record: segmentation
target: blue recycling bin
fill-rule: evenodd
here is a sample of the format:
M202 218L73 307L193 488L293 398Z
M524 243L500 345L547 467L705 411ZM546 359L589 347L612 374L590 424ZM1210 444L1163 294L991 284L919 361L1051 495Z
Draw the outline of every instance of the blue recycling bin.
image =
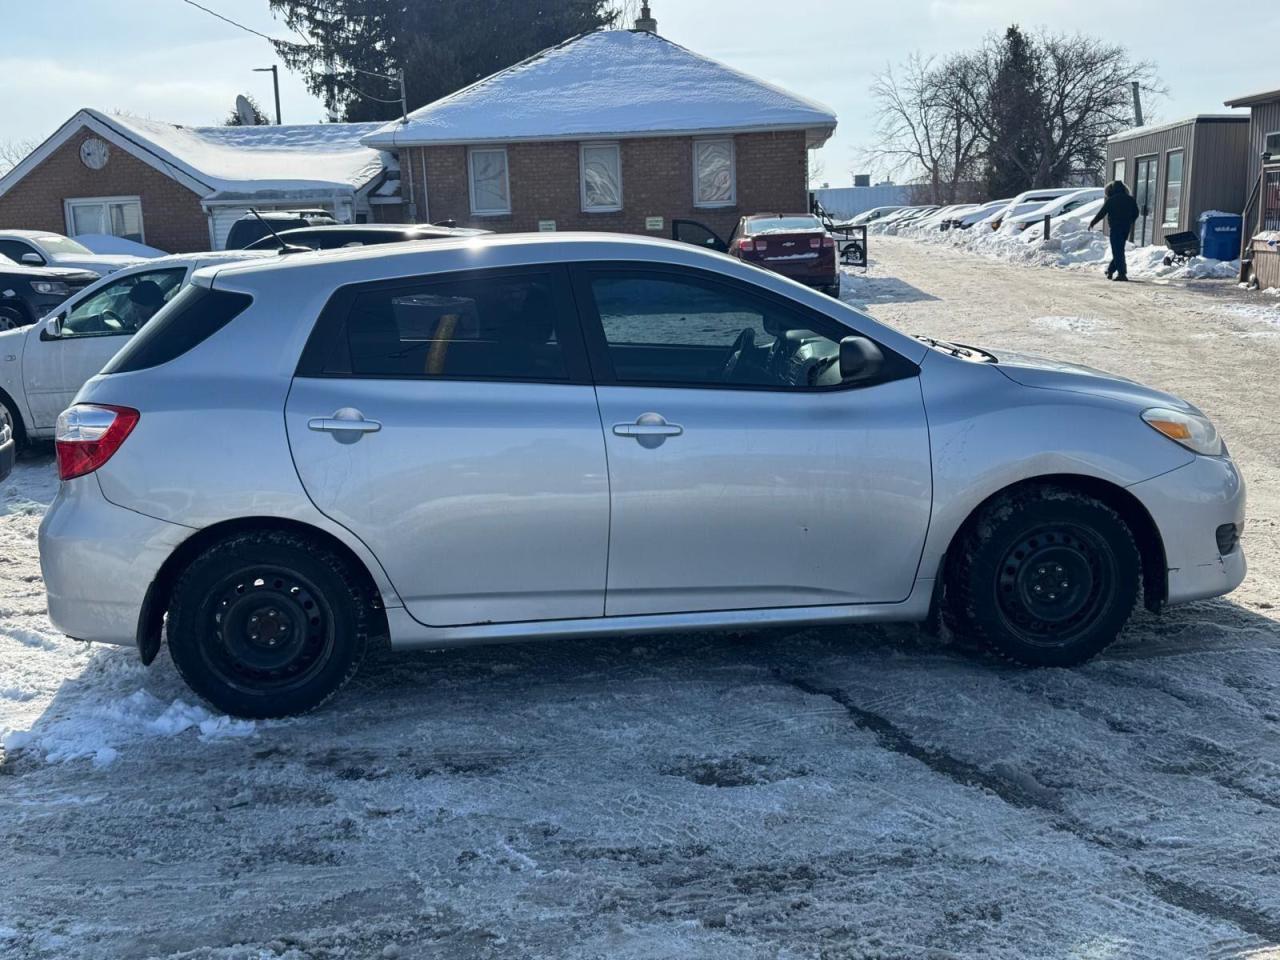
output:
M1236 259L1240 253L1240 238L1242 218L1239 214L1229 214L1217 212L1206 212L1200 216L1200 243L1202 256L1214 259L1228 261Z

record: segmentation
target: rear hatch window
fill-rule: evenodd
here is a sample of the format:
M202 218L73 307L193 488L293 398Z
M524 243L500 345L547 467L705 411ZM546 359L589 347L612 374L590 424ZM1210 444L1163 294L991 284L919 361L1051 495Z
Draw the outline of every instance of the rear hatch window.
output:
M250 305L252 298L244 294L212 290L192 283L181 291L144 326L102 370L103 374L125 373L157 366L179 357L218 331Z

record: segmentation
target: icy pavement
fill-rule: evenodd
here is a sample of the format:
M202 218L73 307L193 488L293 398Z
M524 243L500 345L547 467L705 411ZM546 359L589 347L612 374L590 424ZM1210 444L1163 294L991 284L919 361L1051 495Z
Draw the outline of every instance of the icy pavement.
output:
M1247 336L1266 325L1225 313L1213 299L1165 287L1115 285L886 240L874 242L871 275L846 277L846 295L910 331L1045 352L1125 372L1201 401L1221 425L1251 484L1250 578L1235 597L1138 618L1117 647L1080 670L1019 671L975 658L909 628L854 628L568 642L380 657L324 712L297 721L243 724L209 713L183 688L165 654L147 670L125 649L89 648L54 634L45 618L33 534L55 484L49 457L25 461L0 489L0 726L8 732L0 779L0 958L505 958L921 960L925 958L1273 958L1280 955L1280 650L1277 531L1276 340Z

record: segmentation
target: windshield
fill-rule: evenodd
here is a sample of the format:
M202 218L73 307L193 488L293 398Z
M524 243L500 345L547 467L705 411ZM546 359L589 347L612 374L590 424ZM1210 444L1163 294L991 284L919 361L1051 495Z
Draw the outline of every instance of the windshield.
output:
M67 338L135 333L181 288L186 271L185 266L135 273L106 284L96 292L72 307L60 327L60 337Z
M762 233L804 231L822 229L822 224L816 216L802 215L794 216L760 217L749 217L746 224L746 232L753 235Z
M59 253L92 255L92 251L83 245L69 238L57 235L42 235L34 238L34 242L50 253Z

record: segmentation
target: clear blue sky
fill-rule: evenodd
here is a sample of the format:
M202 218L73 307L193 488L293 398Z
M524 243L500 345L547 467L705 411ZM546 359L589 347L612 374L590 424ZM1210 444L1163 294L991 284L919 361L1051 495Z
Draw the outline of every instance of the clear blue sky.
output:
M1275 38L1280 36L1280 4L1225 5L1185 0L886 0L805 0L796 4L765 0L651 0L660 33L684 45L834 107L841 121L837 134L821 154L825 178L835 185L847 184L859 150L873 137L872 107L867 92L873 74L917 49L927 54L943 54L975 44L986 34L1016 21L1025 26L1101 34L1129 45L1138 58L1155 60L1171 96L1152 106L1163 119L1221 110L1224 98L1280 87L1280 70L1275 61ZM6 0L0 74L5 80L0 112L0 141L42 139L82 105L192 124L217 123L229 111L237 93L250 92L267 108L271 100L269 75L252 73L250 68L275 63L271 46L176 0ZM273 36L287 36L285 26L271 17L266 0L201 0L204 4ZM316 122L324 112L295 76L282 73L281 90L285 122Z

